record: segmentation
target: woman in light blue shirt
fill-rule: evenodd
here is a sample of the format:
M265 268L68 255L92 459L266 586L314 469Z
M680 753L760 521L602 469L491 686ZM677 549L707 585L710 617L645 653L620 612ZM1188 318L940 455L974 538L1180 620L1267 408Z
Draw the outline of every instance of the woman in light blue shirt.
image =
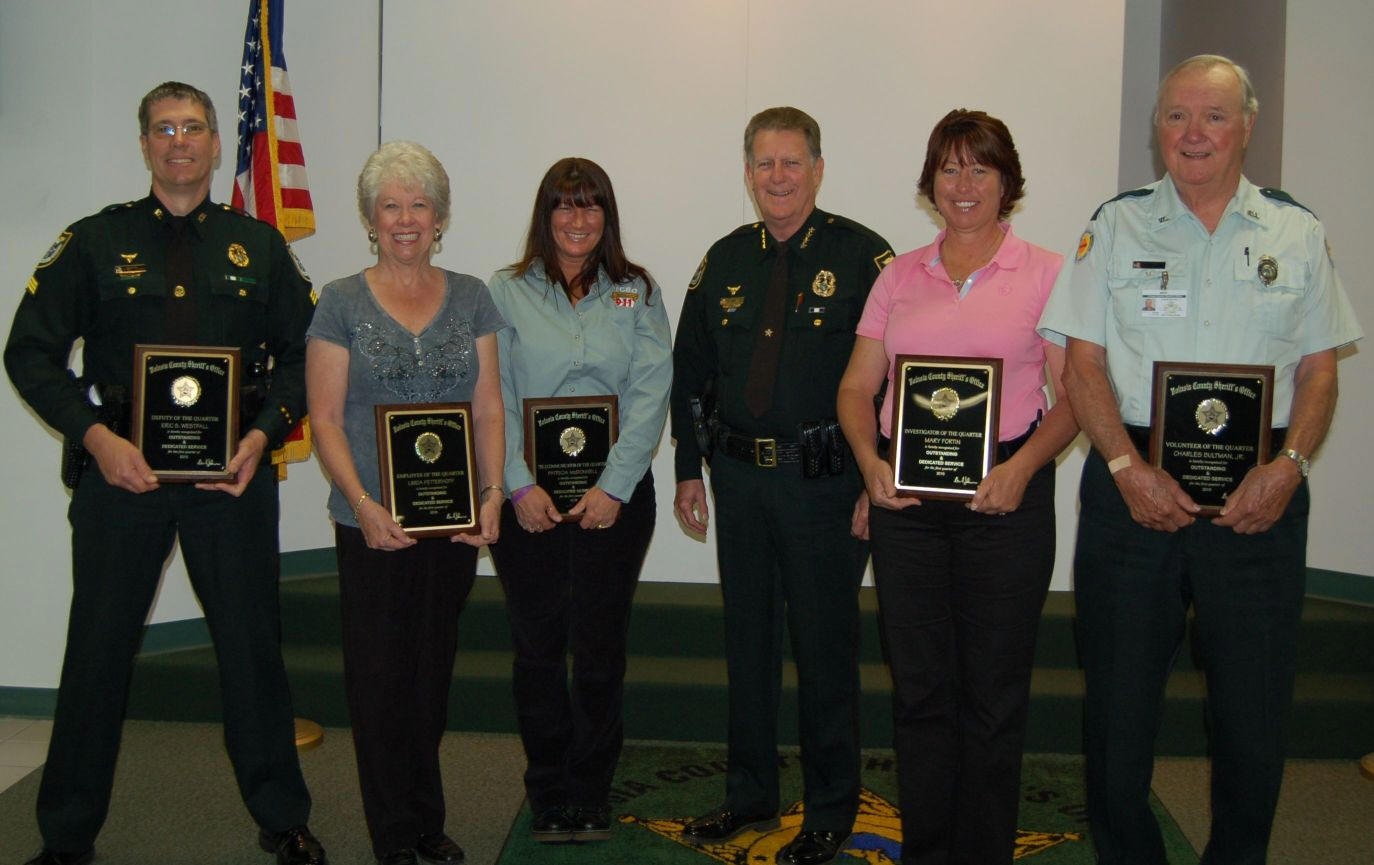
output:
M498 334L502 394L506 413L505 485L512 498L502 509L501 541L490 549L505 592L515 651L514 689L519 725L528 763L524 781L533 812L532 837L547 842L606 840L610 835L609 789L623 739L622 704L627 632L632 598L655 521L655 498L650 463L664 424L672 374L670 330L662 296L645 269L627 260L622 247L617 207L609 176L591 160L565 157L548 170L537 191L523 257L490 278L491 295L508 326ZM619 433L594 484L561 517L550 491L538 484L525 458L524 399L581 397L617 396ZM569 687L566 658L571 649L574 675Z

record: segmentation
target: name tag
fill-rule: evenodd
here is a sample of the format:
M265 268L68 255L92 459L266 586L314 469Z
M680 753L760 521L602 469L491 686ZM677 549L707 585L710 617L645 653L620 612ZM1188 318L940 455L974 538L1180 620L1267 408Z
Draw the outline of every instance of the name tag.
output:
M1141 317L1146 318L1183 318L1187 316L1188 294L1187 288L1170 288L1168 271L1161 271L1159 283L1142 287L1141 294Z

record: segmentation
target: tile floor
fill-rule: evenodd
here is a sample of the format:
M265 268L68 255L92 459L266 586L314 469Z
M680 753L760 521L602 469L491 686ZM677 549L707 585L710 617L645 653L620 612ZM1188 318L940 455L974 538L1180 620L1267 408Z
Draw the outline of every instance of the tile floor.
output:
M28 718L0 716L0 791L7 789L41 765L45 759L52 726L51 720L39 720Z

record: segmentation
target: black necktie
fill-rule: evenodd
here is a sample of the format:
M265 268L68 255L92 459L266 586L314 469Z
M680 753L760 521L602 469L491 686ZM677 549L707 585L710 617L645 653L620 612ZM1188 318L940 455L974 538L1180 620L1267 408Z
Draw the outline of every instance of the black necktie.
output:
M772 407L774 389L784 330L785 310L788 281L788 246L784 243L779 243L773 270L763 301L763 312L753 351L745 389L746 404L755 417L760 417Z

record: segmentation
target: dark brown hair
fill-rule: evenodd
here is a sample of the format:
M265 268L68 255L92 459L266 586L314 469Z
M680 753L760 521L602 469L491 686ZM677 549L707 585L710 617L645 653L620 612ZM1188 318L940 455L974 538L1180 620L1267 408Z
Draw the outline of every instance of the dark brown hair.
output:
M188 84L176 81L167 81L154 88L143 97L138 108L138 118L141 136L149 132L150 111L153 104L164 99L186 100L198 104L204 111L210 132L217 133L218 129L216 112L209 96L204 92Z
M952 157L961 164L977 163L997 170L1001 177L1001 200L999 204L999 219L1006 219L1016 201L1023 197L1025 183L1018 154L1009 130L1001 120L981 111L962 109L952 110L939 121L931 132L922 172L918 182L918 191L934 204L934 179L944 163Z
M537 259L542 261L547 278L571 295L575 288L588 287L595 281L598 269L604 269L613 283L620 284L639 278L646 284L646 301L653 286L646 269L628 260L622 246L617 206L611 182L605 171L591 160L578 157L566 157L554 163L541 180L532 211L524 253L519 261L513 265L516 275L523 277ZM569 283L558 264L558 250L552 228L552 216L555 209L564 204L580 207L599 206L603 211L604 222L601 240L578 275Z

